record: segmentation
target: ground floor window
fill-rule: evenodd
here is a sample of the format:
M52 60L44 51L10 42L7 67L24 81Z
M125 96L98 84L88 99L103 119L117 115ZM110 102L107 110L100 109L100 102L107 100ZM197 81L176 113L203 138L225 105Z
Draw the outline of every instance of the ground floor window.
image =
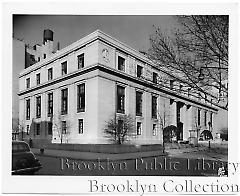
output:
M121 86L117 86L117 112L120 113L124 113L125 109L125 88Z
M152 118L157 118L157 97L153 96L152 97Z
M62 134L66 134L66 121L62 121Z
M204 126L207 126L207 112L205 110L204 115Z
M48 125L48 135L52 135L52 122L49 122Z
M213 113L210 113L210 125L208 126L212 127L213 121Z
M123 130L123 120L118 120L118 134L121 134Z
M83 134L83 119L78 119L78 120L79 134Z
M26 130L27 133L25 134L29 135L29 125L27 125Z
M201 122L200 121L201 115L201 111L202 110L198 109L198 125L199 127Z
M39 97L36 97L36 118L40 118L41 116L41 96L37 96Z
M40 135L40 123L37 123L36 126L36 135Z
M156 136L157 131L156 126L156 124L153 124L153 131L152 129L153 133L152 131L154 137L155 136Z
M141 135L142 133L141 122L137 122L137 135Z

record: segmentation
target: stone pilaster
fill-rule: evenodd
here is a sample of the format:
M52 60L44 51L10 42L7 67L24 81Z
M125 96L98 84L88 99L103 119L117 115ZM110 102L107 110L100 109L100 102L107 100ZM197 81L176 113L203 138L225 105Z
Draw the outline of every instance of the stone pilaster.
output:
M171 125L177 126L177 116L176 118L177 114L176 107L176 102L174 101L170 101L170 112L171 110L170 114L170 118L171 120L170 121Z

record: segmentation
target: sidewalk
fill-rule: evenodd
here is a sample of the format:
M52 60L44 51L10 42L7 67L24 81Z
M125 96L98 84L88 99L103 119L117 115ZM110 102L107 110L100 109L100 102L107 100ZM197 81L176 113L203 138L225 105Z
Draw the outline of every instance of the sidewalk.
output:
M167 149L166 151L168 154L168 156L173 157L182 158L182 157L190 159L202 159L204 158L206 160L215 160L225 162L229 161L228 160L228 156L226 151L223 152L222 153L223 149L215 148L209 148L205 146L201 146L201 147L190 148L172 149Z
M149 157L166 156L178 158L195 159L215 160L218 161L226 162L228 161L227 156L227 154L220 153L221 149L217 149L219 150L217 152L215 148L208 149L207 147L203 146L202 147L194 148L190 148L170 149L166 149L165 154L161 151L153 151L143 152L127 153L117 154L101 153L87 152L71 151L57 150L49 149L45 149L43 154L40 153L40 149L33 148L31 149L34 154L41 156L57 157L62 158L66 158L78 160L89 160L94 161L98 159L105 160L110 160L114 161L119 160L129 160L139 158Z
M161 151L157 151L139 152L131 153L113 154L101 153L87 152L71 151L57 150L49 149L45 149L43 154L40 153L40 149L35 148L31 148L31 150L35 155L44 156L57 157L62 158L66 158L78 160L89 160L94 161L98 159L105 160L109 159L110 160L116 161L117 160L128 160L132 159L148 157L164 156L167 154L165 154Z

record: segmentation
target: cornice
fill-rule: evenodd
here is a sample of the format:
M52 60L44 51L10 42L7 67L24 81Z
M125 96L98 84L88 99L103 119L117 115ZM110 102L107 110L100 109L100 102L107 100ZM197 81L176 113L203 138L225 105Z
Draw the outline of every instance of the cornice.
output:
M185 101L189 104L193 104L197 105L201 107L207 108L213 111L217 112L219 110L218 109L214 107L204 103L198 101L180 94L178 94L170 90L162 88L162 87L158 85L148 81L142 80L144 79L137 78L128 74L104 65L102 64L97 63L87 67L83 69L66 75L47 82L35 87L30 88L20 92L19 93L18 95L21 96L40 89L65 81L70 79L90 72L95 70L99 70L112 75L122 78L127 80L144 86L148 88L150 88L167 95L170 96L177 101Z

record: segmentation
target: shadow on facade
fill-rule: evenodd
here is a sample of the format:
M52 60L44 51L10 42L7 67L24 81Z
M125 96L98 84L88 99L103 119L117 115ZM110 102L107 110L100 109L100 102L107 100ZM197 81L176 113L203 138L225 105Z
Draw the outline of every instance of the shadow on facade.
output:
M126 144L122 145L116 144L88 144L60 143L52 143L52 132L50 135L49 129L50 131L49 126L51 122L52 121L44 121L36 122L33 120L30 126L29 134L25 136L23 140L27 142L31 147L36 148L52 149L57 150L79 151L82 152L92 152L119 153L136 152L157 151L162 151L163 147L162 144L156 144L142 145L138 146L131 144Z
M51 121L45 121L35 122L33 119L32 122L29 128L29 134L25 134L24 141L25 141L30 144L30 142L32 147L39 146L43 146L47 144L50 144L52 140L52 131L50 131L50 127ZM31 143L30 141L31 139Z

